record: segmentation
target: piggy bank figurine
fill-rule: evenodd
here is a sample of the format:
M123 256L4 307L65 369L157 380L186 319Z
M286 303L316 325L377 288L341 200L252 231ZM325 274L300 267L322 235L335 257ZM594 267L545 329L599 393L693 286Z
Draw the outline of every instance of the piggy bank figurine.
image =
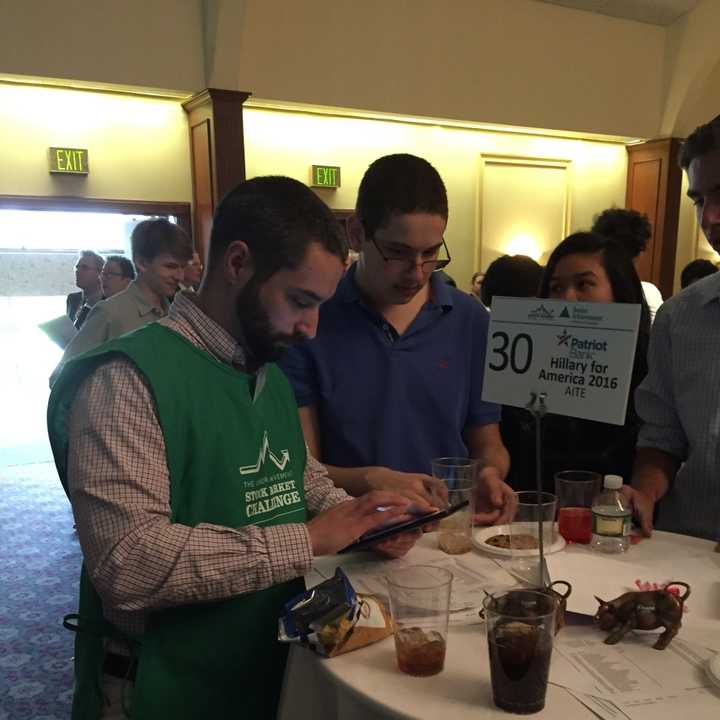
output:
M690 594L690 587L685 582L669 582L663 590L628 592L609 602L604 601L596 596L596 599L600 605L594 619L602 630L611 632L605 640L605 644L615 644L631 630L650 630L663 627L664 631L655 643L654 649L664 650L680 629L684 602ZM667 590L672 586L682 586L687 591L682 595L675 595Z

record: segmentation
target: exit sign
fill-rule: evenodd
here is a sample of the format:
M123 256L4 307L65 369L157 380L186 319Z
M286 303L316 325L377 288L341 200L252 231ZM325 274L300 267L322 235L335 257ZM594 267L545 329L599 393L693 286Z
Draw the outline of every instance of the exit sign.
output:
M312 180L311 185L314 187L321 187L338 188L341 184L341 170L339 166L334 166L312 165Z
M49 147L49 164L51 173L70 174L88 174L89 170L88 163L88 149L69 148Z

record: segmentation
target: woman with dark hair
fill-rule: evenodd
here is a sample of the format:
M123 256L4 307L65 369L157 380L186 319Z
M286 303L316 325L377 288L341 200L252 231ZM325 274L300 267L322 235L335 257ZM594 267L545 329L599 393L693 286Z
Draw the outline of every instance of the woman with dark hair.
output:
M645 252L652 235L652 227L647 216L635 210L614 207L605 210L595 218L591 231L610 238L621 245L626 252L628 252L634 263L638 262L640 255ZM650 321L652 325L655 315L663 300L660 290L652 283L645 281L641 281L642 290L650 312Z
M640 424L634 405L634 391L647 372L647 352L650 330L650 315L632 259L622 247L611 239L594 233L580 232L569 236L555 248L546 266L540 285L539 297L571 301L631 303L641 305L641 315L625 422L623 426L550 414L543 420L543 486L554 493L554 474L560 470L573 469L590 470L605 474L618 474L629 480L633 465L636 439ZM517 490L535 488L534 441L534 420L526 410L503 408L502 436L511 457L511 466L508 482Z

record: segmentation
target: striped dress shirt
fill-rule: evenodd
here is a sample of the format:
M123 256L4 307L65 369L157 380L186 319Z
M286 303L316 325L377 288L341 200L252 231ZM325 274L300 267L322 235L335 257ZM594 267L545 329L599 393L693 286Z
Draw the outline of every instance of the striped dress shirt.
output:
M662 450L678 459L682 463L668 493L659 501L656 528L716 540L720 538L720 273L695 283L677 295L665 301L658 311L651 333L648 358L648 374L636 391L636 410L644 422L636 445Z

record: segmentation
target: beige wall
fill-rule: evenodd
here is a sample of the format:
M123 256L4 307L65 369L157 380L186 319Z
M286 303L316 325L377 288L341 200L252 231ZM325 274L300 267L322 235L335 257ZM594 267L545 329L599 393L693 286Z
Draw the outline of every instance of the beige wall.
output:
M203 38L203 1L192 0L0 0L0 69L3 73L193 91L204 87Z
M673 134L676 136L685 137L699 125L706 123L720 113L720 57L717 63L707 76L704 82L700 84L699 90L688 95L677 118ZM720 28L720 12L718 18L718 28ZM720 54L720 43L717 48ZM718 10L720 10L720 3L718 3Z
M525 126L646 137L655 137L659 126L663 86L664 29L658 27L568 9L529 0L391 0L305 0L299 3L282 0L247 0L238 61L240 85L258 97L382 111Z
M98 198L190 202L192 197L187 127L184 111L177 101L62 89L0 84L0 138L3 160L0 176L0 194L29 195L63 195ZM50 175L48 165L48 150L51 146L88 148L90 174L84 177Z
M481 236L481 160L484 155L563 159L569 163L569 230L588 228L595 213L614 204L622 206L625 192L626 154L624 146L615 144L354 118L341 118L248 108L245 113L246 160L248 177L279 172L309 183L311 164L340 165L342 174L342 187L337 190L318 190L321 196L332 208L353 209L358 185L366 168L374 159L388 153L409 152L426 158L438 169L447 186L450 208L450 217L446 236L453 259L449 271L463 288L467 288L474 269L487 267L490 261L507 250L506 240ZM516 191L512 200L521 215L535 189L532 184L535 176L528 174L525 185L520 174L513 180ZM482 220L506 216L508 198L501 202L494 200L482 209ZM543 261L549 250L562 238L558 236L541 247ZM543 225L537 227L538 236L545 232Z
M692 12L681 18L668 29L665 76L667 85L663 103L663 115L659 134L684 137L698 125L705 122L720 113L720 73L717 68L720 63L720 45L718 41L718 30L720 26L720 3L716 0L703 0Z
M687 133L713 110L706 107L713 83L710 77L720 60L717 30L720 25L720 1L705 0L668 29L528 0L367 0L361 4L353 0L125 0L65 0L0 0L0 69L1 73L194 92L208 86L252 91L256 97L398 113L640 137Z

